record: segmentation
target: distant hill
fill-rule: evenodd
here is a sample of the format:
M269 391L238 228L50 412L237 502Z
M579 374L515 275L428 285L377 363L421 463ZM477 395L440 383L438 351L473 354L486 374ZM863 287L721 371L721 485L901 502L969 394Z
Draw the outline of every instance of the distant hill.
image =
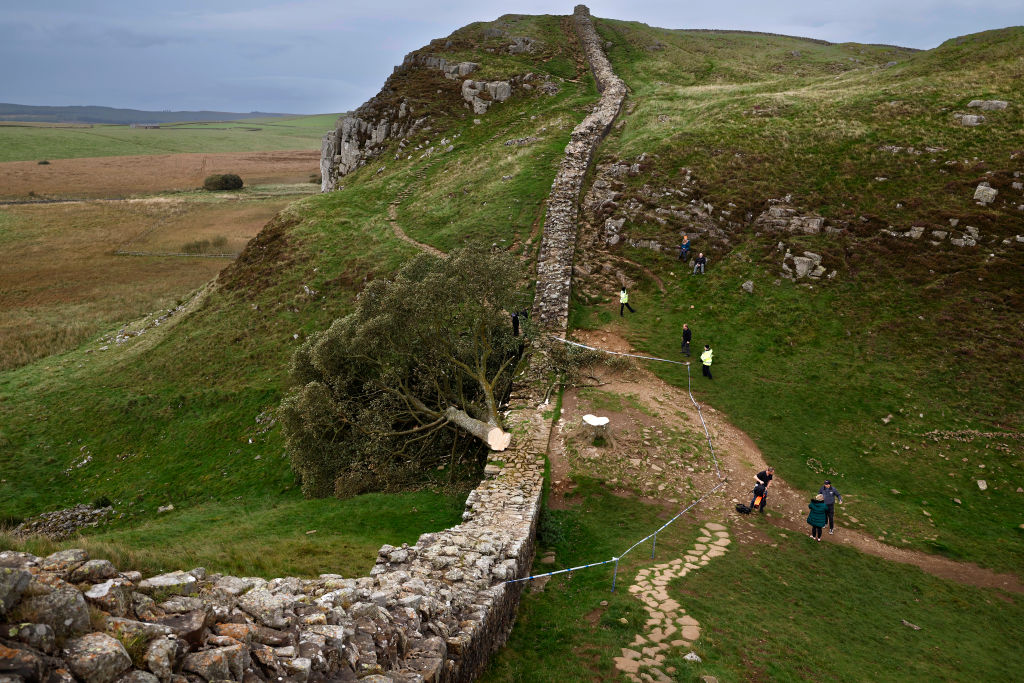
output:
M34 122L120 124L143 123L147 124L189 121L226 121L242 119L281 117L292 115L283 113L199 111L150 111L94 106L40 106L0 103L0 121L30 121Z

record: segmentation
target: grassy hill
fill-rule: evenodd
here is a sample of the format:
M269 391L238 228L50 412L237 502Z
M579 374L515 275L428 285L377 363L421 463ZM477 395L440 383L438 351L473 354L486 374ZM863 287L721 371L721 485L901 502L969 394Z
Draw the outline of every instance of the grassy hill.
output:
M949 41L931 52L915 52L882 46L827 45L774 36L665 31L611 20L598 25L612 44L610 59L633 90L635 109L602 149L606 160L653 156L645 172L629 180L620 204L632 197L652 207L680 201L652 199L643 189L679 186L681 167L690 168L698 186L695 200L712 204L723 225L734 223L726 241L698 237L693 249L709 252L711 264L707 277L683 277L674 250L661 254L640 248L623 251L669 283L663 295L646 282L646 315L627 319L639 347L660 354L674 354L683 321L695 329L695 341L713 343L720 375L700 392L750 434L787 480L813 490L828 476L852 494L847 510L873 533L895 543L1013 571L1024 551L1019 487L1024 486L1021 325L1024 246L1012 238L1024 232L1024 193L1012 186L1019 173L1024 102L1014 101L1024 29L1005 29ZM839 236L756 232L749 221L786 194L792 203L845 229ZM780 240L794 253L819 252L836 279L797 283L781 278ZM881 230L954 230L951 223L978 227L981 243L967 248L880 234ZM676 245L688 225L639 220L626 223L627 233ZM991 112L982 126L964 127L952 116L974 99L1010 99L1008 109ZM609 308L579 301L577 321L607 320ZM973 200L974 188L984 180L1000 190L996 202L983 207ZM658 369L670 382L684 381L677 371ZM755 282L753 296L739 288L746 279Z
M412 542L420 533L456 524L469 483L447 471L424 476L424 492L361 498L348 502L303 500L283 453L282 438L270 418L287 385L290 356L303 338L349 310L353 298L369 279L386 276L417 251L396 237L387 219L387 205L408 187L417 194L397 208L398 221L410 235L444 249L468 242L513 244L528 259L536 249L542 206L570 132L597 94L590 77L581 72L555 95L523 93L477 117L458 106L411 139L412 148L444 135L455 137L453 152L396 162L387 155L345 179L346 190L300 200L281 213L211 287L183 301L191 310L121 345L112 340L117 327L73 351L0 374L0 517L19 517L107 497L124 517L83 541L99 552L150 570L178 566L183 546L208 568L271 576L298 571L312 575L333 568L346 574L368 571L380 543ZM552 39L550 52L516 57L505 74L542 70L546 60L571 49ZM484 62L488 55L480 27L460 31L460 49ZM528 20L554 38L561 34L561 18L535 17ZM507 138L537 137L529 146L505 146ZM260 529L251 536L238 532L241 519ZM174 503L175 512L159 514L156 508ZM196 139L208 133L185 130Z
M1022 151L1019 82L1024 29L1008 29L955 39L930 52L753 34L663 30L628 22L598 21L612 63L632 91L626 113L600 152L599 163L640 162L640 174L623 176L619 206L638 205L640 217L687 202L667 195L691 169L690 198L708 204L724 235L694 242L711 257L707 276L691 278L668 252L620 245L603 249L638 263L664 283L664 294L641 269L629 270L636 314L621 329L642 350L675 359L682 322L716 347L715 380L697 394L750 434L785 480L813 491L829 476L848 499L843 512L885 541L1019 573L1024 555L1021 334L1024 247L1011 239L1024 231L1024 195L1014 189ZM393 235L386 208L405 189L413 192L396 207L397 222L413 238L445 250L467 242L505 246L531 261L545 197L570 131L597 96L560 18L511 15L490 24L472 24L427 49L448 59L480 61L480 79L533 71L555 77L559 94L521 93L478 117L458 106L440 112L407 148L423 150L444 136L453 142L452 152L394 160L393 148L344 180L342 191L300 200L282 212L184 315L124 345L99 336L76 350L0 374L0 514L14 518L107 496L125 517L74 543L146 571L202 562L208 569L268 575L365 570L380 542L398 543L457 521L466 484L446 471L425 475L423 491L339 501L302 501L270 418L285 389L290 354L301 339L346 312L365 281L390 274L415 251ZM732 553L691 582L671 587L711 629L695 647L722 680L815 679L827 668L840 680L862 680L868 659L874 679L898 678L910 670L952 679L1024 664L1012 638L1022 615L1019 599L966 588L843 550L813 562L769 528L763 550ZM607 576L588 575L557 582L526 600L510 646L490 672L491 680L571 680L585 664L600 678L643 614L629 595L608 596ZM655 523L660 511L584 482L578 508L550 512L541 540L567 567L618 547ZM843 228L841 235L789 235L755 230L753 220L775 199L789 195L791 204ZM795 253L814 250L837 277L813 282L782 279L780 240ZM578 295L572 313L577 328L614 324L611 287L600 296ZM978 227L980 245L962 248L880 233ZM675 245L686 222L640 218L626 222L623 234ZM972 99L1010 100L978 127L963 127L954 118ZM807 653L820 643L806 633L827 628L847 632L851 643L839 658ZM533 53L509 54L500 48L506 35L530 35L541 41ZM971 198L981 180L1000 190L996 203L980 207ZM819 626L820 597L845 617ZM900 624L894 605L927 628L917 636ZM664 544L688 546L693 531L681 526ZM655 368L669 383L686 384L679 370ZM606 598L611 608L589 622L595 604ZM33 141L21 152L35 158L42 147ZM506 140L526 137L533 143L506 147ZM681 681L695 672L677 661ZM221 133L192 130L190 140Z
M246 114L240 113L212 111L153 111L97 106L47 106L0 103L0 120L62 123L97 123L106 124L159 123L197 121L231 121L241 119L256 119L280 117L289 115L278 113L250 112Z
M63 125L0 122L0 162L62 159L89 157L123 156L201 152L209 153L308 149L319 149L321 137L337 118L336 114L274 118L242 119L233 121L169 123L157 129L131 128L125 125Z

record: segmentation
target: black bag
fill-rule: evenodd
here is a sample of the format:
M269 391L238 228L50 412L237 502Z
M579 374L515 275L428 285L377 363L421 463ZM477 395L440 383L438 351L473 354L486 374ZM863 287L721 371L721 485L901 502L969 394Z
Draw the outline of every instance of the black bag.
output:
M750 514L753 509L743 503L737 503L735 507L737 512L741 514Z

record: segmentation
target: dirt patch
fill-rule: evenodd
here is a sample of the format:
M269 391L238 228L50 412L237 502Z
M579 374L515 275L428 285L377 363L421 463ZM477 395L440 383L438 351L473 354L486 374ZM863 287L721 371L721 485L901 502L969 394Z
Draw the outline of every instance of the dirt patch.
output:
M242 177L247 186L262 184L307 182L311 174L319 173L319 152L312 150L262 152L105 157L54 160L46 165L39 165L36 161L0 162L0 198L26 199L31 191L40 197L118 198L136 194L200 188L206 176L217 173L236 173Z
M699 415L686 390L670 386L641 366L616 376L598 367L594 372L602 382L601 391L630 398L628 411L599 413L612 417L612 445L602 449L600 457L587 457L587 448L575 434L583 410L594 405L579 388L564 392L562 416L555 429L562 443L568 469L603 478L608 485L663 502L672 502L676 496L687 500L711 489L718 481L705 445L693 443L704 439ZM755 474L767 466L759 449L747 435L728 422L724 415L708 405L701 406L727 486L693 511L697 517L710 520L728 519L740 544L762 544L768 540L755 519L737 514L733 509L736 502L748 503ZM845 524L850 523L838 505L836 535L824 537L829 542L840 543L888 560L914 565L937 577L973 586L1024 594L1024 584L1014 575L997 573L973 564L891 546ZM768 498L767 522L794 532L806 533L807 492L792 489L777 471ZM580 342L602 349L631 353L630 344L611 330L580 331L575 335ZM651 468L662 462L661 472Z
M213 250L237 253L278 211L291 202L290 198L225 202L156 198L145 201L83 201L74 203L10 206L0 211L0 245L4 249L5 265L0 271L0 369L14 368L42 357L74 348L101 330L158 311L173 308L181 299L216 276L231 258L124 256L115 252L125 247L146 252L183 251L188 245L209 244Z

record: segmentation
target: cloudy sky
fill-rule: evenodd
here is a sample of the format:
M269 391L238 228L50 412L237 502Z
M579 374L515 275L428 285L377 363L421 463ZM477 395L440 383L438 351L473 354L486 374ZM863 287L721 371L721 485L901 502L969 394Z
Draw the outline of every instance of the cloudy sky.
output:
M354 108L374 94L403 55L472 21L490 21L506 13L569 14L574 1L526 0L502 1L322 0L230 0L153 3L136 0L2 0L0 10L0 102L39 105L95 105L157 110L269 111L291 113L333 113ZM595 16L639 21L664 28L714 28L764 31L846 42L886 43L928 49L954 36L1024 23L1024 2L1017 0L726 0L698 3L675 0L593 0L587 4Z

